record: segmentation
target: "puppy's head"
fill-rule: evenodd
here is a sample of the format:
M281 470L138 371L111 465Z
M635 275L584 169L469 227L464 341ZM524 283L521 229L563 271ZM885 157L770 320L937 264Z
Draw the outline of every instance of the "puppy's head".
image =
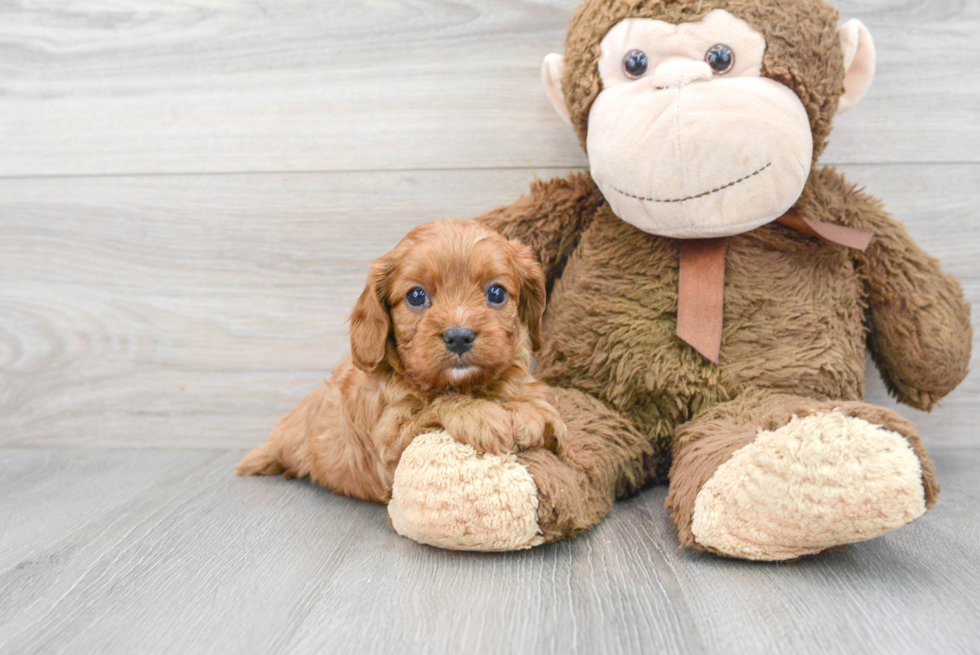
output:
M541 321L545 306L545 278L531 250L471 221L447 219L424 224L411 231L393 251L372 263L367 286L355 306L351 318L351 342L354 364L367 371L376 371L387 365L413 379L424 389L472 389L489 382L513 365L528 366L531 352L540 349Z

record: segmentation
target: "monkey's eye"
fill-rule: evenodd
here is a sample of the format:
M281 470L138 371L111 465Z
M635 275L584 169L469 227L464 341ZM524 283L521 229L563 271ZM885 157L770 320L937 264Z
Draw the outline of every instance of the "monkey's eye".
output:
M486 296L487 303L492 306L500 306L504 304L509 296L507 292L500 284L494 284L487 289Z
M416 308L424 307L428 302L428 297L426 291L420 287L416 287L411 289L406 296L406 300L409 305Z
M716 44L709 49L705 55L705 60L711 68L715 75L721 75L727 73L733 68L735 60L735 54L729 46L722 44Z
M642 50L634 49L627 53L623 61L623 68L626 75L632 79L638 79L645 75L648 70L649 64L647 55Z

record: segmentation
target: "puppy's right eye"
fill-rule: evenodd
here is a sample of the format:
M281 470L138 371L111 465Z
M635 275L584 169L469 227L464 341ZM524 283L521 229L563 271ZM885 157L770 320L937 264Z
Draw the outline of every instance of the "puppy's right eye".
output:
M507 299L507 292L500 284L494 284L487 289L486 296L487 303L493 306L498 307L504 304Z
M423 307L428 303L428 298L425 290L420 287L416 287L411 289L406 296L406 300L409 305L418 308Z

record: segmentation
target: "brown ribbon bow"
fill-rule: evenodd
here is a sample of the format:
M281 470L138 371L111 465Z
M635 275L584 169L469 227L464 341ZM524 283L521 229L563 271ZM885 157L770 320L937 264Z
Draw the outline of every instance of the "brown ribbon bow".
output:
M690 239L680 241L680 260L678 298L677 336L714 363L718 365L721 345L725 272L726 238ZM826 223L805 218L792 210L775 221L775 222L808 235L861 251L866 249L874 235L873 231Z

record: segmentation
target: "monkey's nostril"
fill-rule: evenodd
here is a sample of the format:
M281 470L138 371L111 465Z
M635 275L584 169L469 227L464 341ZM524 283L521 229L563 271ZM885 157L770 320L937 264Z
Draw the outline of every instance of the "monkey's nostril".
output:
M476 337L476 333L471 329L459 326L456 326L446 331L442 336L448 350L461 355L466 352L471 348Z

